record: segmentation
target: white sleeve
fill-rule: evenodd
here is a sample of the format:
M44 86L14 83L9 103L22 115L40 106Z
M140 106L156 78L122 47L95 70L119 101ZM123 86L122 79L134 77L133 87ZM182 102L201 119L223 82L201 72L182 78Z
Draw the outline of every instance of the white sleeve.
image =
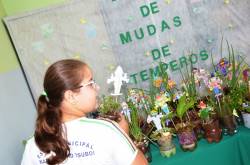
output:
M35 148L32 147L32 143L34 143L34 139L33 138L29 140L28 140L27 144L26 142L25 148L22 159L21 165L34 165L38 164L34 162L38 162L34 160L34 156L35 152L34 151L36 150L32 150Z
M110 136L110 140L112 151L111 150L112 157L115 162L115 164L120 165L129 165L132 163L136 156L138 151L134 144L133 143L130 139L124 132L124 131L119 128L118 124L114 123L113 124L115 128L115 129L111 131Z
M23 155L21 165L32 165L32 162L30 156L30 146L28 142L27 143L25 146L25 149Z

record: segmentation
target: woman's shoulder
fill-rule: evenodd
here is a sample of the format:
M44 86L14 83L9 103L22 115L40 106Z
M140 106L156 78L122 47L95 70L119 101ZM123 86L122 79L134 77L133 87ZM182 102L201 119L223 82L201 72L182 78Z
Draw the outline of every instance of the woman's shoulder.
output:
M29 151L31 153L37 152L40 151L36 144L34 136L33 136L29 138L28 138L25 143L25 149Z
M32 145L36 144L35 143L34 136L32 136L30 137L25 140L24 139L24 143L25 147Z
M80 127L82 125L89 127L92 127L106 130L110 130L117 131L118 128L119 130L118 124L113 121L106 119L100 118L96 119L88 118L81 118L80 120L79 118L79 123Z
M26 165L36 164L38 163L36 162L40 162L40 164L46 160L42 160L42 155L46 155L42 153L37 146L35 142L34 136L33 136L31 137L27 140L26 139L25 145L25 149L23 154L22 161L21 165ZM36 163L34 163L35 161Z

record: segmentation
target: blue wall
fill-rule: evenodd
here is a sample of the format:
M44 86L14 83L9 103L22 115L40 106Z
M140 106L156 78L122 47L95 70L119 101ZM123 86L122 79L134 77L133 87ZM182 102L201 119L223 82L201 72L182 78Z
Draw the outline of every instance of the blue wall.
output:
M2 22L0 22L0 136L0 144L1 148L0 153L0 165L16 165L20 164L24 147L22 141L27 139L33 135L35 118L36 118L36 110L30 94L25 80L23 74L19 65L13 48L10 40ZM0 19L2 20L3 17L17 14L22 12L31 10L46 6L60 2L65 1L63 0L5 0L0 0Z

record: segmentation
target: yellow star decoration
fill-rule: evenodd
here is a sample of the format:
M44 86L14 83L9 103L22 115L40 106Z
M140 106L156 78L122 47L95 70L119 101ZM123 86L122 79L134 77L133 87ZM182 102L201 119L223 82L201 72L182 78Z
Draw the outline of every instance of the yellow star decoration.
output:
M83 24L87 23L86 19L82 18L80 20L81 25L82 24Z
M170 4L171 2L171 0L165 0L165 3Z
M224 0L225 5L226 4L229 4L231 2L228 0Z
M231 24L228 24L228 26L231 30L233 28L233 24L229 23Z
M115 66L113 64L109 64L108 67L109 70L112 71L114 70Z
M45 59L44 61L44 65L46 65L46 67L49 63L49 61Z
M174 44L175 42L172 38L170 41L170 44Z
M148 51L146 51L145 54L145 56L150 56L150 52Z
M78 53L74 55L73 58L76 59L80 59L80 54Z

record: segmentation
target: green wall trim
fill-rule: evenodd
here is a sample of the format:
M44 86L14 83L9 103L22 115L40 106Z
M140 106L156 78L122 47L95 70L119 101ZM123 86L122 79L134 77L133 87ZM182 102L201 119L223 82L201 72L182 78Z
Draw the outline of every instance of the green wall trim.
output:
M40 8L47 7L52 5L59 4L66 1L67 0L2 0L3 5L5 9L7 16L14 15L25 12L33 10Z
M7 32L5 28L3 23L2 18L6 16L6 11L5 9L2 1L0 1L0 20L1 18L0 27L0 64L0 73L6 72L12 70L13 70L19 67L17 59L13 48Z
M67 0L0 0L0 21L1 19L0 26L0 74L3 73L19 68L20 66L18 62L16 54L13 47L9 36L2 21L3 17L9 16L11 15L15 15L40 8L46 7L64 2Z

